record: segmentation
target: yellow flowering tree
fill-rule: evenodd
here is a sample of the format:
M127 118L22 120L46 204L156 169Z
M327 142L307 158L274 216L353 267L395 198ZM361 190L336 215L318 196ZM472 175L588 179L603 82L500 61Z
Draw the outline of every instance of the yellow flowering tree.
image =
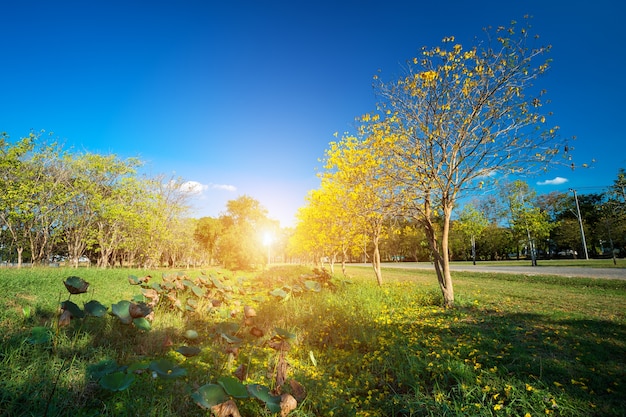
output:
M340 141L331 143L325 155L325 171L322 175L323 179L333 184L338 193L344 197L341 209L347 218L350 228L366 235L372 247L371 260L378 284L382 286L382 278L380 248L380 242L384 232L384 227L396 214L399 206L398 189L393 186L393 182L385 168L387 154L384 149L377 150L372 147L371 140L365 135L365 131L361 131L358 137L351 135L344 135ZM376 128L384 129L384 125L379 124L378 116L365 115L362 119L371 126L371 131L382 132Z
M375 87L380 99L378 110L382 120L365 125L365 133L369 134L370 148L376 152L383 150L389 156L386 165L389 178L394 178L395 186L403 191L405 212L420 222L425 229L445 305L454 306L454 293L449 264L449 236L452 211L459 197L485 187L507 175L529 174L547 168L561 151L567 152L567 145L556 135L558 128L546 126L546 115L542 114L544 91L535 89L533 82L547 70L549 61L543 58L551 47L537 44L539 39L529 35L528 26L520 29L515 21L509 28L486 29L486 39L468 50L451 38L443 39L443 46L430 49L423 48L420 55L409 62L405 73L398 80L386 82L375 76ZM378 134L382 125L386 134Z

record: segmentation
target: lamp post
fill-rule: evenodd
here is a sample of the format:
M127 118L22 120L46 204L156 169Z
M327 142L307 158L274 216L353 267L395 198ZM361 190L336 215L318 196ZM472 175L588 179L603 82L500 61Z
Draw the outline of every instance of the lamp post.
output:
M269 267L271 263L271 244L273 240L273 235L269 232L265 232L263 240L263 244L268 247L267 248L267 265L269 269Z
M582 243L585 255L585 259L587 260L589 259L588 254L585 237L584 231L580 209L578 200L576 190L572 189L569 190L574 193L573 194L575 199L577 211L577 217L579 222L580 232L581 230Z

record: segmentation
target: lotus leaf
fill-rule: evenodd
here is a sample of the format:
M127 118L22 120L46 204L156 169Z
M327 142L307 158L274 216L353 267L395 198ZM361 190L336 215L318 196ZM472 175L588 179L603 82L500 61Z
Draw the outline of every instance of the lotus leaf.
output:
M137 303L131 302L129 305L129 313L131 317L136 318L145 317L149 315L152 311L151 307L144 303Z
M150 362L149 369L157 373L161 377L166 379L179 377L184 376L187 374L187 370L178 366L172 362L166 359L161 359Z
M190 287L193 293L198 297L203 297L205 294L204 290L198 286L194 285Z
M268 408L272 413L277 413L281 411L281 397L279 396L272 395L269 388L265 386L257 384L252 384L247 386L248 391L251 396L260 400L264 402Z
M136 327L141 330L146 331L150 331L151 329L151 325L149 321L147 319L143 317L138 317L140 318L134 318L132 321L135 327Z
M99 380L104 376L111 373L115 372L120 371L120 367L115 360L109 360L102 360L96 364L87 366L87 373L91 379L95 380Z
M201 351L202 350L198 347L192 346L182 346L175 350L186 357L192 357L198 355Z
M288 294L286 291L281 288L278 288L270 292L270 295L282 298L284 299L287 298Z
M211 275L210 278L210 279L214 286L218 289L225 290L227 287L222 284L218 279Z
M140 373L145 370L149 369L149 362L144 360L145 361L136 362L129 365L127 369L127 372L131 373Z
M92 316L97 317L102 317L106 314L107 310L107 307L106 307L99 302L95 300L90 301L84 305L84 309L86 313Z
M135 379L134 375L119 371L104 375L100 380L99 383L102 387L111 391L122 391L128 388L133 383Z
M110 313L118 317L123 324L129 324L132 322L132 318L130 315L129 308L131 303L127 300L123 300L111 306L112 309Z
M281 328L275 327L275 331L279 337L285 340L295 341L296 337L296 334L292 333L289 332Z
M236 337L225 333L221 333L220 336L229 343L232 344L238 344L242 342L242 339Z
M34 345L41 344L45 344L52 340L52 334L49 328L41 326L32 327L30 336L26 339L29 343Z
M141 284L142 281L136 276L134 275L129 275L128 278L128 282L132 285L137 285Z
M320 292L322 288L320 283L316 281L310 280L308 280L304 282L305 286L308 290L316 292Z
M229 376L225 376L218 379L218 384L222 386L227 394L235 398L241 398L239 399L249 398L249 394L247 390L245 385L241 383L238 379Z
M202 408L209 409L228 400L228 398L224 390L220 385L214 384L207 384L202 386L195 392L192 395L193 400Z
M190 329L186 331L185 330L184 336L186 339L193 340L198 338L198 334L197 331Z
M68 300L61 302L61 306L62 310L66 310L70 312L71 316L74 318L82 318L86 315L85 314L76 304Z
M81 278L76 276L70 276L64 281L64 285L71 294L79 294L87 292L89 283L85 281Z

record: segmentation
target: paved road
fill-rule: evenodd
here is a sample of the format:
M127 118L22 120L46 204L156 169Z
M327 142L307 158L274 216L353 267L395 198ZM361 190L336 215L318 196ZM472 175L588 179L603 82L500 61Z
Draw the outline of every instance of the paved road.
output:
M540 261L538 266L534 267L530 266L512 266L487 264L481 265L479 261L476 266L469 264L451 264L451 271L464 271L490 273L504 273L534 275L553 275L569 277L581 277L594 278L617 279L626 280L626 269L618 268L599 268L558 266L542 266ZM427 262L404 262L402 263L383 263L381 267L392 268L421 269L430 270L434 270L433 264ZM351 265L372 266L369 264L353 264Z

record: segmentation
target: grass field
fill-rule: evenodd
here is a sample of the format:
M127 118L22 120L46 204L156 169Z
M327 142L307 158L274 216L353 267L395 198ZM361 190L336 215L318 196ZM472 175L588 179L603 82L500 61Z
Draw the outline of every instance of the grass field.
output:
M35 269L0 269L0 329L0 416L122 416L205 416L211 413L197 403L212 405L207 391L225 393L243 416L274 415L280 409L271 393L291 394L298 402L290 416L626 416L626 281L467 273L454 273L457 308L441 309L441 298L433 272L385 269L383 288L377 286L370 268L351 266L348 278L314 274L306 267L279 267L259 273L234 273L227 271L187 271L173 275L170 271ZM139 300L157 282L162 291L169 282L178 283L156 302L149 330L123 323L118 316L74 318L67 326L59 326L59 304L68 299L80 307L93 298L109 309L121 300ZM88 293L69 295L62 282L70 275L77 275L90 283ZM142 276L151 275L150 282L130 286L128 275ZM251 395L252 387L272 390L268 396ZM249 390L235 395L240 384ZM257 315L250 317L246 306L253 308Z

